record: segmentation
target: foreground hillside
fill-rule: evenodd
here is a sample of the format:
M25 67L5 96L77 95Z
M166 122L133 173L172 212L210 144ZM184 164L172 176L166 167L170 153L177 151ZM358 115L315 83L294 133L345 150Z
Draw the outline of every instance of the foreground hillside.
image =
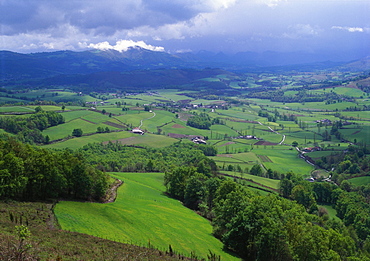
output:
M0 260L183 260L183 257L170 256L170 253L149 248L146 246L140 247L116 242L79 233L63 231L57 227L52 210L52 204L40 203L0 202ZM20 224L27 225L31 235L23 241L15 231L17 226L22 226ZM23 259L15 259L20 256L21 252Z

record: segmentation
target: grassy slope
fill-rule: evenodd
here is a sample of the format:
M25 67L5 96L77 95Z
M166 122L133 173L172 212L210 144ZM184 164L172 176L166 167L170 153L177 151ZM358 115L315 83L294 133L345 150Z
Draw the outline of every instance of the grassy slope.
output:
M105 204L70 202L62 202L57 205L55 211L62 228L73 231L77 231L122 242L130 242L140 245L146 244L150 241L153 246L167 250L169 243L174 250L188 255L192 252L205 257L209 250L222 256L222 260L238 260L222 250L222 243L212 236L212 228L209 222L192 211L182 206L180 202L163 195L164 188L163 183L163 174L153 173L115 173L116 177L122 179L125 183L118 191L118 197L115 203Z
M35 202L0 202L0 260L15 260L14 257L6 256L12 246L19 242L15 237L15 226L21 225L20 216L22 216L23 224L28 223L28 227L31 233L31 237L26 240L26 243L31 243L32 247L30 250L25 252L25 260L62 260L66 261L73 260L151 260L181 260L177 257L171 257L160 251L111 241L79 233L63 231L59 229L55 229L56 225L50 219L53 215L50 204ZM14 216L13 221L10 220L10 212Z
M358 177L350 179L348 181L357 186L366 185L370 183L370 176L365 176L361 177Z

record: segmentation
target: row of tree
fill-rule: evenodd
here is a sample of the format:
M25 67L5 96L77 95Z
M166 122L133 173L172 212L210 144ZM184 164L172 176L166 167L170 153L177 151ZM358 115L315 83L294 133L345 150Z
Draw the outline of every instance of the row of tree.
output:
M30 115L24 116L4 117L0 117L0 127L9 133L16 134L18 139L23 142L34 143L45 143L49 142L49 137L44 136L41 132L47 128L61 124L65 122L64 118L61 114L51 111L43 111L40 107L36 107L36 113Z
M69 150L57 151L52 151L34 147L30 145L23 144L13 139L3 140L0 140L0 199L35 200L39 200L63 198L90 200L100 200L104 198L108 185L108 175L88 165L81 154L73 152Z
M182 201L188 207L194 209L212 221L213 229L213 234L223 242L224 247L235 252L245 260L367 260L370 249L370 239L358 242L357 231L347 228L343 222L327 218L327 215L320 215L318 210L309 213L301 198L307 198L299 187L292 189L288 195L296 200L294 201L272 194L265 196L261 196L242 185L230 179L221 178L200 173L193 167L187 167L181 166L166 172L164 183L166 187L166 192L171 196ZM325 197L325 189L317 189L323 200ZM290 179L296 176L292 173ZM330 196L325 200L331 200Z
M177 166L183 165L196 167L203 173L209 174L213 171L216 171L217 167L214 161L205 156L213 156L217 154L217 150L214 146L199 144L195 144L191 142L182 142L180 141L168 147L162 148L149 148L134 146L129 146L118 143L98 144L99 143L85 145L82 149L78 150L86 159L91 166L96 166L99 170L110 171L137 172L163 172Z

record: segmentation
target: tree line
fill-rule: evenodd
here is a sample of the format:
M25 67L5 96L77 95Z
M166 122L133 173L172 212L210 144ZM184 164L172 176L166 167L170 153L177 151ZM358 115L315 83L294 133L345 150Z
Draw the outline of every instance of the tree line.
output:
M100 200L104 198L108 185L108 176L107 174L92 167L86 162L80 153L73 152L67 149L62 151L53 151L44 149L21 143L12 138L7 139L0 139L0 199L4 199L27 200L26 201L66 198L71 199L94 200Z
M50 111L43 111L40 107L36 107L34 114L28 116L6 117L0 117L0 127L9 133L16 134L17 139L23 142L32 143L47 143L50 141L50 137L42 135L42 131L49 127L55 126L64 123L65 121L64 117L60 114L56 112Z
M207 157L205 156L215 156L217 153L217 149L213 146L180 141L170 146L163 148L151 148L136 146L129 146L110 142L106 144L101 144L97 143L85 145L83 148L77 151L82 154L90 165L104 171L119 172L163 172L177 166L185 165L197 167L206 173L216 171L217 167L215 162Z
M211 220L213 228L213 234L223 242L225 248L233 251L246 260L369 260L370 244L366 234L358 235L362 231L354 229L345 222L328 218L328 215L318 210L313 195L306 191L306 187L315 185L303 185L303 180L299 180L296 175L287 173L287 180L298 180L289 192L289 200L274 194L262 196L243 185L231 179L199 173L195 167L179 166L166 172L164 180L167 194L182 201L184 205L196 211L205 217ZM327 183L314 183L319 184L315 189L323 202L332 201L334 195L340 195L346 192ZM327 193L331 188L333 193ZM360 228L365 229L365 225Z

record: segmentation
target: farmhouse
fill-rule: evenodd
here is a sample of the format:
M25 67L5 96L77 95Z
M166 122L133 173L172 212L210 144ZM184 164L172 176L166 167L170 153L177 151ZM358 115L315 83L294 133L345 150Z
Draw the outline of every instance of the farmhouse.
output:
M321 147L317 146L315 147L308 147L303 149L304 152L308 152L321 151L322 150Z
M332 123L332 121L328 119L323 119L321 120L316 120L316 123L321 123L325 125L331 125Z
M139 128L134 128L134 130L133 128L131 132L135 134L138 134L143 135L144 133L144 131Z
M244 139L259 139L255 136L251 135L246 135L244 136L240 136L237 138Z
M206 144L206 141L204 140L199 137L194 137L196 138L192 138L192 140L194 143L201 144Z

